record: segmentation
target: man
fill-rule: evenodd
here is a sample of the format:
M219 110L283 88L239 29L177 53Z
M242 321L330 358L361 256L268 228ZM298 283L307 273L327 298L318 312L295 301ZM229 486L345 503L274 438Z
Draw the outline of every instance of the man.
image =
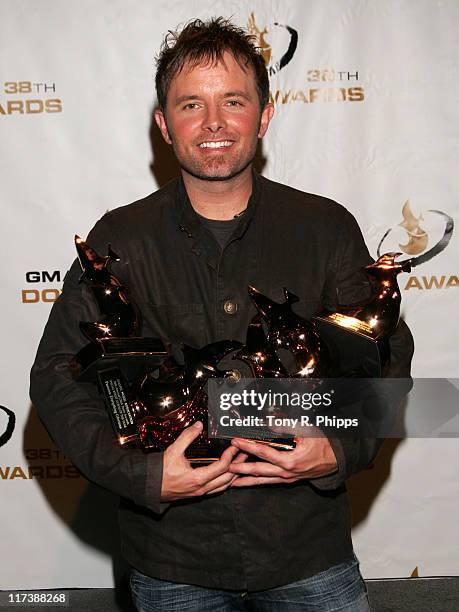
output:
M183 452L202 430L200 422L185 430L163 454L118 449L105 410L94 386L74 383L67 363L86 342L78 330L78 321L98 319L95 304L87 288L78 283L79 271L76 262L66 277L63 294L51 312L32 373L31 396L46 426L66 454L89 478L121 496L120 519L124 555L134 568L130 583L139 610L242 610L246 600L258 610L369 610L366 592L351 545L349 508L343 481L372 462L378 446L375 440L304 439L288 454L237 438L213 465L192 469ZM111 211L98 222L86 240L99 252L111 241L121 260L112 270L128 286L143 315L145 336L159 336L176 348L182 343L198 347L226 338L243 341L254 310L246 290L249 283L279 302L284 285L301 298L296 312L307 318L320 309L360 299L368 289L357 273L370 259L355 220L344 208L328 200L300 192L257 176L252 167L258 141L265 135L272 116L266 67L247 34L221 18L207 22L193 21L178 34L166 39L159 59L156 81L159 107L154 116L164 140L172 146L181 168L181 178L135 204ZM402 324L391 339L391 360L387 375L408 377L412 346L410 334Z

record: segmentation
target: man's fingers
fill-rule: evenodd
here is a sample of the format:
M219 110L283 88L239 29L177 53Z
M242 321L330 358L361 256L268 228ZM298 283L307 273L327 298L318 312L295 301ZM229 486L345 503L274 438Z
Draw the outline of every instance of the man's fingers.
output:
M214 479L225 473L228 473L228 468L238 451L237 447L229 446L223 453L220 459L206 466L195 468L194 473L195 477L200 485L204 486Z
M183 430L182 432L172 444L168 447L171 453L184 454L189 445L199 436L203 429L203 425L199 420L192 425Z
M231 465L238 464L245 462L248 457L248 454L241 452L239 452L236 457L232 462Z
M215 463L229 464L228 465L234 460L234 457L238 454L239 450L235 447L231 445L227 448L225 450L222 454L219 461Z
M204 486L205 494L208 494L220 492L228 488L239 476L228 471L230 465L238 465L242 463L247 459L248 455L239 452L237 448L230 446L223 454L225 455L224 462L220 467L225 470L221 475L217 476L206 484ZM229 460L230 461L226 467L224 468L225 463ZM207 475L209 474L209 470L207 470ZM237 454L236 458L233 457Z
M225 473L210 481L204 485L199 493L201 495L214 493L218 490L223 490L227 488L231 483L234 479L235 474Z
M240 477L236 474L234 474L232 478L228 483L221 487L218 487L218 489L215 489L211 492L213 496L214 493L220 493L223 491L225 491L231 487L234 481L238 479ZM207 494L210 495L210 493Z
M247 455L239 452L235 446L229 446L223 453L221 459L207 466L195 469L195 474L199 477L202 494L208 494L223 490L229 486L238 476L229 471L229 466L235 464L240 464L247 459ZM235 455L238 455L235 459Z
M232 486L233 482L239 478L238 476L234 475L232 480L222 486L219 487L208 492L207 495L211 495L216 494L222 492L226 490Z
M275 477L269 477L261 476L259 477L251 476L237 478L231 485L231 487L244 487L261 485L282 484L290 483L294 482L299 479L294 477L288 479Z
M229 467L230 471L235 474L241 474L253 476L258 476L283 477L283 478L292 476L289 472L278 466L268 463L262 462L244 463L236 464L233 462Z

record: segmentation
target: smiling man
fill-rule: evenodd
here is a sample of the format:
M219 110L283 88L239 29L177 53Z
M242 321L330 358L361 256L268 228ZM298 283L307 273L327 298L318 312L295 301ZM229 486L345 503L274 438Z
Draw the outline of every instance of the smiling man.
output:
M258 142L265 134L274 111L273 106L267 99L268 84L265 65L257 67L261 77L265 77L257 90L254 66L247 63L241 55L238 60L231 51L226 50L222 39L216 57L195 57L184 54L182 65L169 83L165 84L160 65L166 66L167 52L163 55L158 69L157 84L160 107L155 113L155 119L166 142L172 145L182 170L182 175L186 190L194 209L208 219L229 220L245 210L252 188L252 163L256 153ZM160 88L168 86L164 98Z
M53 309L32 370L32 398L51 434L65 452L88 477L122 496L120 523L124 555L132 566L131 589L139 611L188 611L243 610L249 601L252 610L339 610L357 612L369 609L365 586L352 549L349 508L344 482L349 476L366 467L375 457L378 445L375 440L301 439L293 451L283 452L237 438L214 464L193 469L183 453L202 430L201 422L187 428L163 454L121 449L116 445L108 417L94 387L73 382L69 373L69 360L85 343L77 323L98 318L90 293L78 283L79 271L76 262L67 276L62 296ZM111 241L121 259L112 269L127 285L142 310L145 336L159 336L177 350L183 343L198 347L224 339L245 341L247 327L255 312L246 288L251 284L273 299L281 302L284 285L300 297L297 312L308 319L318 310L361 299L368 288L356 272L371 260L354 218L343 207L327 199L297 191L255 174L252 160L273 116L266 66L246 32L220 18L208 22L192 21L181 32L167 36L159 56L156 80L159 106L154 117L165 141L172 146L181 168L181 177L135 204L110 211L98 222L86 240L99 252ZM391 359L386 375L408 376L413 344L408 331L402 323L391 339Z
M256 152L258 140L264 136L273 113L272 104L265 102L262 109L254 78L246 78L249 68L237 61L231 52L225 50L217 63L211 61L195 66L189 59L170 83L165 109L156 111L155 118L165 140L172 145L181 167L186 185L199 181L227 182L233 179L251 183L250 167Z

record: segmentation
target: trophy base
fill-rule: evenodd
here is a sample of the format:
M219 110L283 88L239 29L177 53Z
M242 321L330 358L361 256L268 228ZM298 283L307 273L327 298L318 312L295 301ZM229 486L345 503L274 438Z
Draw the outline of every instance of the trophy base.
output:
M372 377L377 378L381 377L387 351L386 340L373 336L371 328L366 323L339 313L331 313L312 317L313 322L317 325L320 335L328 347L334 361L334 376L347 376L352 375L360 377Z
M111 338L99 339L85 346L77 353L76 358L79 368L78 380L84 382L98 382L98 370L116 366L120 368L127 380L133 380L146 368L153 369L160 365L167 355L164 345L161 340L154 338L140 338Z
M196 441L189 446L185 452L185 456L190 462L193 467L197 467L207 465L219 460L224 450L230 446L230 441L205 438L202 442Z

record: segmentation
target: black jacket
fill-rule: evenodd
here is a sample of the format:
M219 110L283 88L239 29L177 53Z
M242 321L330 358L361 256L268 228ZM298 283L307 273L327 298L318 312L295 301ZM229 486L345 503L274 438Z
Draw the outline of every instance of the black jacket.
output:
M78 321L97 320L99 312L89 289L78 281L81 272L76 261L65 278L63 293L52 309L31 374L31 398L51 435L64 452L87 477L121 496L120 516L123 555L139 571L161 579L229 589L256 590L282 585L317 573L351 556L350 514L344 481L373 461L378 445L374 440L331 439L340 469L332 476L293 484L230 489L222 494L161 505L162 454L118 449L108 416L93 384L74 383L68 366L69 360L87 342L79 330ZM255 176L248 208L223 252L193 211L181 180L176 180L143 200L107 213L92 230L86 241L103 255L109 242L122 260L111 268L126 284L143 314L143 336L159 336L176 347L182 342L198 347L220 339L244 340L248 324L255 312L246 290L249 283L273 299L282 302L284 286L301 298L294 310L306 318L325 307L332 309L339 303L352 303L369 291L364 275L357 272L371 260L354 217L339 204ZM390 376L408 376L412 351L412 338L407 328L402 322L391 340ZM230 300L237 308L224 308Z

